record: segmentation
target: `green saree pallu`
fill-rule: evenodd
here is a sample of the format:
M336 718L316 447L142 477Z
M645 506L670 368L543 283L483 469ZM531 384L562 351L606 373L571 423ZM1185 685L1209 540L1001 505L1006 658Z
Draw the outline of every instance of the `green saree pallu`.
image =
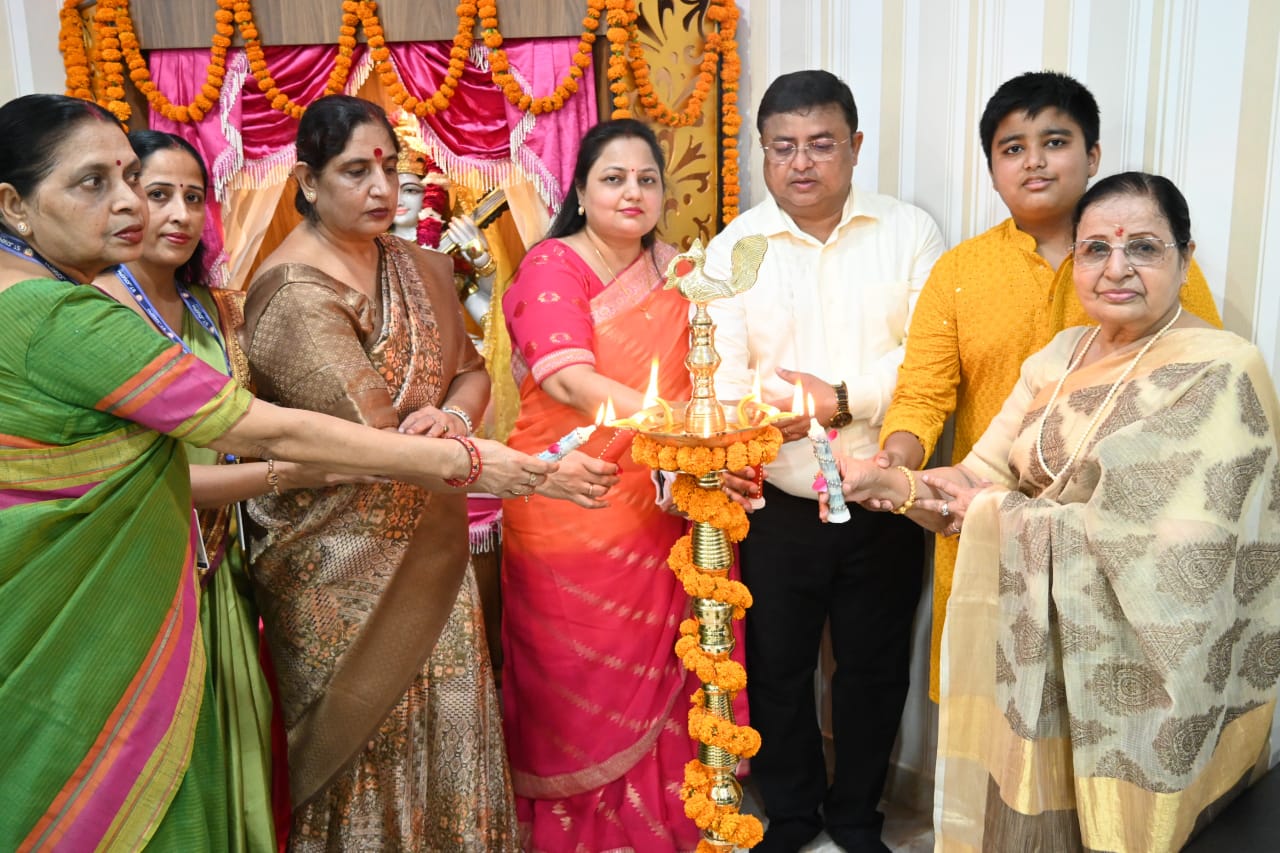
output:
M226 812L220 742L212 710L202 702L208 680L195 557L198 549L184 443L205 444L222 435L246 412L251 398L233 382L156 333L141 318L91 287L34 279L0 291L0 527L0 752L6 765L0 776L0 849L140 849L153 842L157 848L193 850L224 846Z

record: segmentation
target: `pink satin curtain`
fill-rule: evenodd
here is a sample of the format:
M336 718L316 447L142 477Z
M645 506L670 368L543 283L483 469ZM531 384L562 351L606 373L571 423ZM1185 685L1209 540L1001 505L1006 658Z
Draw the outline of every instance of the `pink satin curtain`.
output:
M450 106L444 113L424 118L425 131L450 165L475 166L477 174L529 179L548 208L557 209L570 180L580 138L596 120L593 73L587 68L578 90L560 111L534 116L516 110L492 82L483 50L473 52ZM177 123L151 110L150 127L178 134L199 150L209 167L213 191L205 238L215 265L210 277L215 284L226 283L220 203L234 204L228 188L264 188L284 182L292 165L297 121L272 108L249 71L243 50L230 51L220 102L199 123ZM307 104L323 93L337 52L336 46L265 47L266 61L277 86L297 103ZM508 41L504 44L515 77L534 96L550 95L571 66L578 41L573 37ZM174 103L189 103L203 84L208 56L206 49L153 50L150 54L151 78ZM435 92L448 66L451 42L389 44L393 62L410 93ZM346 92L354 95L374 72L364 44L357 46Z

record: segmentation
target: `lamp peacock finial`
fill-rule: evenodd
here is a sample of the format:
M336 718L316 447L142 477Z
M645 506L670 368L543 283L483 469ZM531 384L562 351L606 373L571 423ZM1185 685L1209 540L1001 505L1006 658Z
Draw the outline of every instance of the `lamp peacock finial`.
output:
M678 289L683 296L691 302L704 303L737 295L749 289L755 284L759 268L767 250L767 238L760 235L750 235L737 240L731 251L731 271L729 279L725 280L711 278L704 273L705 254L700 239L695 238L688 250L675 256L668 264L665 275L666 279L665 289Z

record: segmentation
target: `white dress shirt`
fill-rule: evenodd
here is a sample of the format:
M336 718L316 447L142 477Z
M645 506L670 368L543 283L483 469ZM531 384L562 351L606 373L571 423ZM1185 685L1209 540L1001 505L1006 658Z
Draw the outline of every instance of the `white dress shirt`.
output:
M778 367L810 373L832 384L847 382L852 421L832 443L835 451L861 459L877 453L879 426L890 403L912 311L932 267L945 247L938 226L925 211L888 196L850 189L840 222L824 243L804 233L771 197L735 218L707 247L704 273L712 278L729 279L732 245L743 236L758 234L768 237L768 247L755 287L733 298L714 301L709 310L717 326L715 342L722 361L716 375L716 393L721 400L739 399L750 392L756 372L760 374L764 399L790 401L794 389L774 373ZM785 443L776 462L767 467L769 482L792 495L817 499L811 487L818 469L809 440Z

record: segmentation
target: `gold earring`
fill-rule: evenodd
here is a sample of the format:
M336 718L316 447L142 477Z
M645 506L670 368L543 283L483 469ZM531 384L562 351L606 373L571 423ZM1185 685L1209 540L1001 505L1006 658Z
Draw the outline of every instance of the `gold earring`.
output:
M577 208L577 214L581 216L585 213L583 206L580 203Z
M16 226L17 233L24 235L28 233L29 227L25 222L19 222Z
M304 190L303 192L305 200L309 203L314 203L316 199L315 193L310 191Z

